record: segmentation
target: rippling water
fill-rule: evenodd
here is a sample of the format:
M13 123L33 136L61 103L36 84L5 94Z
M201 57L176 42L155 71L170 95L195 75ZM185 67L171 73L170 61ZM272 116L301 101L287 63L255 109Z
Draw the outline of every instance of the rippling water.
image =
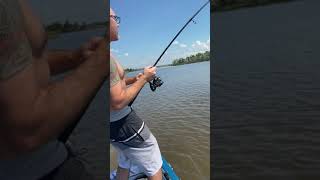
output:
M213 175L215 179L319 179L320 159L319 155L320 145L320 70L320 54L319 50L320 38L319 34L320 28L318 21L320 14L317 8L320 2L309 0L240 10L221 13L217 13L214 17L214 48L216 53L214 58L215 62L214 73L214 111L215 119L213 127Z
M136 100L133 106L139 116L146 122L158 141L162 154L174 168L177 174L183 179L188 179L192 180L199 179L209 179L210 173L210 146L209 142L210 138L210 72L210 62L199 63L172 67L159 68L157 74L165 83L153 93L146 85ZM116 167L115 151L111 149L111 167Z

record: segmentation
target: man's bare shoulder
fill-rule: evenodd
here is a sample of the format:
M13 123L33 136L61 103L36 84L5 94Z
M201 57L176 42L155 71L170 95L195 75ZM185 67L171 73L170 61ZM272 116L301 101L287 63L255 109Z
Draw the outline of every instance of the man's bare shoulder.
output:
M116 60L111 54L110 57L110 87L111 87L119 83L120 82L120 78L118 69Z
M32 51L29 43L25 33L24 32L22 16L20 10L18 2L15 0L0 0L0 80L7 79L23 69L32 62Z

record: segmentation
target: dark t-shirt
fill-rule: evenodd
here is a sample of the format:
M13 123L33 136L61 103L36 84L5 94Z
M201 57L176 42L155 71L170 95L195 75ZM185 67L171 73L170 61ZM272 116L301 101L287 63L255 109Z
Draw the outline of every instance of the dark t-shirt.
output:
M25 68L33 62L32 50L24 30L23 15L22 17L20 7L17 0L0 0L0 82L3 80L9 79L20 71ZM61 164L67 158L67 151L65 145L55 140L43 145L38 149L33 152L28 153L11 160L0 160L0 180L12 179L16 180L23 179L36 179L41 177L48 173Z

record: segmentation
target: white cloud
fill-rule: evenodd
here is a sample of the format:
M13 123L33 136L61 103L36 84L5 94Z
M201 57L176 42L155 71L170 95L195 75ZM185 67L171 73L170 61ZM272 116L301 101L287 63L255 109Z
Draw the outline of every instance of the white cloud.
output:
M187 47L187 45L185 44L180 44L180 47L183 48Z
M194 50L201 52L208 51L210 51L210 40L209 38L206 42L202 42L198 40L195 42L196 43L191 46L195 49Z
M174 41L173 44L176 45L180 43L178 41Z
M129 56L129 54L127 53L125 53L124 56Z
M113 49L111 49L111 52L118 53L119 53L119 50Z

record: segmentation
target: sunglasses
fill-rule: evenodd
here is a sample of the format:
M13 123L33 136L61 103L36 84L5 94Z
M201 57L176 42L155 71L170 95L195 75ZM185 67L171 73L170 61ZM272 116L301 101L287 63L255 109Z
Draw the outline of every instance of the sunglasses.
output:
M110 17L114 19L117 23L118 24L120 24L120 17L115 15L110 15Z

